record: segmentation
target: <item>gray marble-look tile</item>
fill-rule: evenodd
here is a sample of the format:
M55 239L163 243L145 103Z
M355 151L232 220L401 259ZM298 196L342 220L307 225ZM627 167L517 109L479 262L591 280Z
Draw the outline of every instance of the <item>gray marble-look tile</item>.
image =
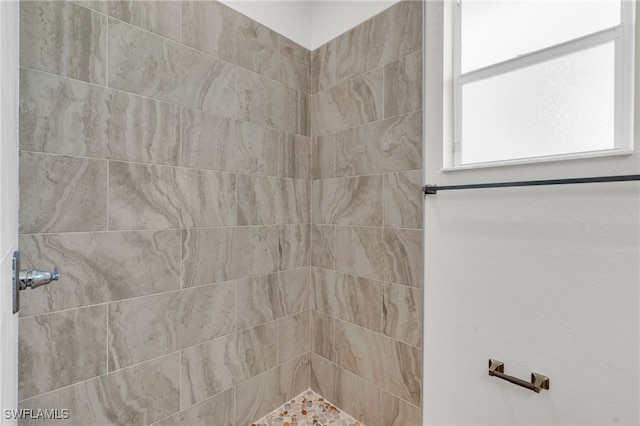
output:
M381 393L381 421L384 426L416 426L421 425L421 412L420 408L390 394L383 391Z
M312 178L315 179L335 178L335 141L336 133L313 138L312 164L313 174Z
M387 426L380 422L379 414L380 408L379 400L380 396L380 389L360 377L321 358L312 354L311 374L310 387L322 395L345 412L357 419L363 424L377 426ZM410 425L405 426L419 426L416 424Z
M86 159L36 153L22 152L20 156L20 233L37 233L77 231L94 231L107 230L107 161Z
M311 265L327 269L335 269L335 227L331 225L321 225L311 224Z
M312 136L320 136L381 119L383 115L383 70L380 68L353 78L338 85L317 93L311 96L311 109L313 113L311 117Z
M69 2L53 1L25 1L20 3L20 64L23 66L101 85L105 85L107 45L107 18L90 10Z
M186 409L175 414L157 423L152 426L204 426L211 425L214 421L216 426L234 426L235 396L234 389L229 389Z
M19 399L24 399L107 373L105 356L106 346L106 329L107 313L106 306L94 306L62 312L22 318L19 323L19 348L20 360L18 374L18 389Z
M422 219L423 197L421 189L423 182L423 174L421 170L407 172L393 173L384 175L383 191L384 197L384 226L388 227L407 228L422 228Z
M345 320L377 332L381 332L383 300L383 286L381 282L318 268L312 268L313 276L312 308L325 314Z
M182 118L182 148L180 166L262 175L278 176L278 141L280 132L252 123L230 119L191 109L183 109Z
M237 221L238 225L292 224L309 223L309 183L305 180L266 177L251 175L238 175L238 194Z
M30 399L19 402L19 409L31 409L35 412L43 407L68 408L70 415L69 419L56 421L57 424L74 426L124 424L133 426L150 424L165 418L179 411L180 385L179 381L180 369L180 354L176 353L67 387ZM42 419L37 419L25 419L21 424L38 426L42 424Z
M309 136L309 99L307 94L284 85L255 73L239 68L237 73L238 95L238 118L255 123L277 128L289 132Z
M306 93L311 93L311 52L302 46L284 37L279 35L279 71L278 80L282 83L288 86L302 91Z
M146 229L235 225L236 191L235 175L227 173L122 162L109 162L109 229Z
M173 292L126 300L109 304L109 369L112 371L213 339L233 332L235 328L235 286L232 282L204 286Z
M348 176L399 171L417 170L422 168L422 115L420 111L407 114L358 127L341 132L336 135L336 176Z
M184 286L188 287L230 280L250 276L266 274L276 272L278 268L278 250L279 226L254 226L248 227L199 229L189 229L183 231L183 255L182 266L184 273Z
M173 105L77 81L23 68L21 72L20 125L21 150L49 153L176 165L180 148L180 109Z
M180 271L181 237L180 230L148 231L22 235L20 239L21 263L24 269L58 267L63 275L64 284L44 286L37 291L22 295L20 315L25 316L38 314L178 289L180 288Z
M187 407L228 389L241 382L252 378L272 368L277 365L276 352L277 328L276 321L265 324L189 348L182 351L181 362L181 407Z
M312 89L311 93L317 93L317 92L334 86L337 84L336 77L336 70L337 66L336 61L336 39L334 39L312 51L312 64L311 81Z
M302 179L306 180L310 179L311 161L311 138L304 136L284 132L279 134L279 177Z
M272 79L278 79L279 67L278 34L267 27L254 20L244 16L241 19L236 44L236 65L258 73Z
M387 283L384 285L383 314L383 333L388 336L411 345L421 347L422 345L422 289Z
M336 237L335 248L336 270L341 272L380 280L384 280L388 274L387 270L387 254L381 240L382 229L369 227L338 226L336 229Z
M236 389L236 425L246 425L260 418L274 409L308 389L309 385L309 355L303 355L238 385Z
M177 43L160 37L122 22L109 19L109 29L108 86L114 88L194 108L229 117L236 117L236 71L233 65L203 54Z
M422 1L402 1L340 36L335 41L335 81L338 83L359 74L384 65L408 54L419 50L422 46Z
M277 202L275 206L277 223L284 224L306 224L311 222L310 211L310 198L311 194L310 181L307 180L282 178L277 180L278 185Z
M346 178L317 180L312 182L312 214L314 223L348 225L375 226L383 226L383 202L382 191L383 177L379 175Z
M303 268L295 270L236 280L237 298L237 331L252 327L289 315L308 309L310 289L308 268Z
M105 0L103 1L79 1L78 3L102 12L122 21L174 40L180 42L181 40L181 2L169 0L147 0L143 1L131 0Z
M339 320L336 324L335 337L336 364L360 376L385 390L394 394L414 404L421 404L422 351L414 347L393 340L389 338Z
M297 268L305 267L310 265L310 242L311 236L309 223L300 225L281 225L279 236L279 270L284 271Z
M310 350L310 311L306 310L277 320L278 332L278 364L282 364L299 356L308 354Z
M244 225L265 225L277 223L276 212L276 206L279 200L279 192L278 179L261 176L239 174L237 177L237 224L241 226Z
M422 230L399 229L391 228L384 228L382 231L382 242L384 249L387 263L385 280L396 283L421 288L423 279Z
M329 316L312 309L311 312L311 332L310 351L328 360L333 360L334 356L333 344L334 340L334 327L335 319ZM328 399L332 399L330 395L321 394L325 395Z
M232 63L237 63L237 41L239 29L243 16L234 10L218 1L182 1L182 39L184 44Z
M384 107L385 117L392 117L400 114L422 109L422 95L423 91L422 66L422 51L418 51L385 66L384 69Z

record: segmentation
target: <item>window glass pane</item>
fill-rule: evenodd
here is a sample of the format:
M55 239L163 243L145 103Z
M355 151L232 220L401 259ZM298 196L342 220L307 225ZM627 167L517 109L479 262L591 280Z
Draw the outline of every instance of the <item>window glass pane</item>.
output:
M614 41L493 77L462 85L462 164L525 158L609 149L614 147Z
M461 69L463 73L564 42L620 24L621 16L621 0L589 1L499 1L463 0L461 4Z

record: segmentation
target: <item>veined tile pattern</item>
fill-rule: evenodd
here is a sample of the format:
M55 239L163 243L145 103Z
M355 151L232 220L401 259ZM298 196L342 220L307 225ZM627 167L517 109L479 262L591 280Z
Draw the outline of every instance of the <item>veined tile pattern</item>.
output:
M422 333L422 205L423 86L422 21L423 1L403 0L312 52L312 93L311 97L312 149L312 192L311 259L312 270L311 313L311 389L326 397L367 425L420 426Z
M309 133L310 52L219 2L181 1L75 1L25 2L21 5L21 201L20 224L22 257L25 267L60 268L61 282L23 296L20 317L20 408L65 407L71 411L67 424L238 424L247 423L309 387L310 313L310 187L312 142ZM260 197L264 187L275 197L271 200ZM269 390L268 396L253 393L256 389Z

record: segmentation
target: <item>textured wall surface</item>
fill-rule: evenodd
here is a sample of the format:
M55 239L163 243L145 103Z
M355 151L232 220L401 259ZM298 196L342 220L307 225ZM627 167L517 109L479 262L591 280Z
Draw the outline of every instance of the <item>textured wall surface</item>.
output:
M309 387L310 271L310 206L311 140L309 132L310 51L217 2L51 2L21 2L21 83L20 92L21 172L20 241L24 267L60 268L61 281L23 295L20 322L19 407L70 409L70 424L247 424Z
M422 1L402 1L314 51L312 57L311 131L313 136L313 167L311 197L312 330L311 349L311 388L368 425L420 425L422 358L422 119Z

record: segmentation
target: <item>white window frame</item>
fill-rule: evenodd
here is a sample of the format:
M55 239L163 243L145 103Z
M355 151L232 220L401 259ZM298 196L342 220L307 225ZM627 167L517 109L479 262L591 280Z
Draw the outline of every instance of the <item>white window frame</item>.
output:
M452 24L453 124L453 140L449 142L449 149L452 155L445 155L445 166L442 171L565 160L616 155L627 155L634 152L633 140L634 128L633 118L634 68L635 0L621 0L621 24L613 27L490 65L461 74L461 0L455 0L452 9ZM591 151L476 163L462 164L462 85L471 82L495 76L569 54L576 51L600 45L611 41L615 42L614 121L614 148L605 150Z

